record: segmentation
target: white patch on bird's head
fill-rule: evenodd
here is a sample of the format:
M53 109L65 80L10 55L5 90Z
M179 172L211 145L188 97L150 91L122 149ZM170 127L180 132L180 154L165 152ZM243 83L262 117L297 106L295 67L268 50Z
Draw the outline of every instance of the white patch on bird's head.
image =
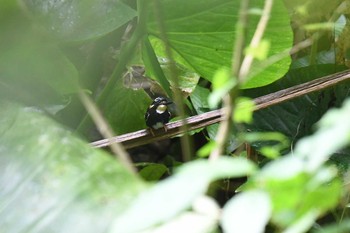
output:
M165 105L161 105L163 104L159 105L156 109L156 111L159 115L160 114L164 113L167 109L167 106Z

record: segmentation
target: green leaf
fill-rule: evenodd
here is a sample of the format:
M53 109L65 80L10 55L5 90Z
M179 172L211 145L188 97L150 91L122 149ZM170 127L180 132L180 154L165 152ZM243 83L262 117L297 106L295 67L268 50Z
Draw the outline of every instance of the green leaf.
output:
M217 146L215 142L216 141L209 141L208 143L203 146L197 151L197 155L200 157L208 157L213 149Z
M252 144L261 144L263 145L259 145L259 152L263 154L265 156L269 158L274 159L278 157L281 153L281 152L289 147L289 142L287 137L280 133L276 132L251 132L243 134L242 133L243 140Z
M193 161L195 162L185 164L180 167L178 175L190 177L200 174L209 181L225 178L241 177L253 174L255 172L256 168L255 164L250 161L249 160L237 157L238 158L233 158L224 156L214 161L200 160Z
M271 202L269 196L266 192L260 191L247 191L239 194L233 198L224 206L221 220L224 231L230 233L238 232L251 233L263 233L272 213L272 209ZM250 222L254 218L254 223Z
M7 48L2 50L0 57L0 68L2 71L2 78L7 85L11 86L11 88L19 89L22 91L29 91L25 88L33 88L33 92L35 93L35 86L39 92L41 91L45 92L47 90L40 90L40 86L46 86L56 92L63 95L75 92L78 90L78 73L74 66L55 46L46 45L30 40L35 40L40 38L30 38L26 37L26 41L20 41L15 44L7 44Z
M335 206L340 198L341 192L341 182L336 177L337 171L332 167L323 167L314 173L307 173L305 166L306 163L295 154L293 154L272 162L268 164L248 182L245 188L254 187L264 190L269 193L272 203L273 208L272 221L276 224L283 228L296 224L300 227L298 224L302 224L302 219L307 219L310 213L317 213L312 215L314 221L322 214ZM322 203L318 202L322 199Z
M104 105L104 113L108 121L114 130L117 134L121 134L139 130L146 127L145 122L144 116L147 109L151 102L151 101L147 94L141 89L137 90L131 89L125 86L122 81L118 81L109 97Z
M235 27L239 14L240 2L236 1L216 0L204 2L200 0L186 1L187 0L173 1L167 0L162 2L162 12L164 25L170 45L176 55L176 61L194 70L206 79L211 81L216 71L223 67L231 67L232 49L236 30ZM290 61L289 54L285 51L292 46L292 32L290 28L290 19L282 1L275 1L268 26L264 38L268 42L272 45L269 51L268 58L284 52L276 62L268 59L263 64L259 62L255 64L253 72L255 76L245 84L245 88L265 85L277 79L281 78L288 69ZM151 20L148 24L148 30L150 35L157 38L161 38L155 12L151 10L150 15ZM248 29L248 44L256 28L260 15L249 14L250 19ZM251 8L257 8L261 9L263 5L263 1L251 1ZM155 48L156 52L158 56L164 56L164 50ZM279 36L283 33L283 37Z
M147 233L148 232L167 233L177 231L175 232L180 232L203 233L211 233L216 232L218 231L214 231L217 227L217 219L199 213L191 212L186 212L178 216L167 222L166 222L160 226L154 228L148 229Z
M253 173L256 168L254 164L246 159L223 157L215 161L201 160L190 162L182 166L176 174L169 178L159 183L141 194L123 216L116 221L113 230L120 232L136 232L170 220L171 219L189 208L196 199L205 193L210 182L217 179L232 177L239 177L248 175ZM189 178L191 181L189 184Z
M230 70L226 68L220 68L214 75L212 82L213 86L213 90L210 94L208 98L208 103L211 109L216 108L217 108L222 99L225 95L229 93L229 92L233 87L237 85L236 79L231 78Z
M251 123L253 119L253 114L255 106L255 105L254 101L249 98L245 97L238 97L236 101L236 106L234 110L233 118L236 123Z
M143 42L144 46L142 52L142 56L144 63L147 68L147 74L151 77L158 81L169 97L172 97L172 93L170 88L170 84L162 69L160 65L159 60L156 55L149 40L149 38L145 38Z
M269 41L265 40L262 40L258 46L259 47L252 48L254 47L247 47L245 51L246 56L247 55L250 55L259 60L263 60L267 58L269 51L271 45L270 45Z
M41 106L45 106L55 104L62 104L63 95L74 93L78 91L78 72L72 63L66 57L52 40L42 35L36 28L31 25L29 20L25 18L23 12L18 11L13 7L14 14L0 22L0 28L1 32L0 37L0 97L24 102L30 105Z
M176 73L177 82L171 79L171 74L172 70L171 69L171 65L169 60L165 58L158 58L161 68L162 68L165 75L169 81L172 87L180 89L182 93L184 93L188 95L192 93L192 92L195 88L196 87L200 77L198 74L187 68L187 67L177 63L175 63Z
M331 106L340 106L343 101L349 94L348 89L350 84L346 82L319 92L315 92L271 107L254 112L253 116L254 120L252 124L247 126L250 131L257 132L269 132L267 131L280 132L289 138L289 141L295 141L307 135L309 135L314 131L312 127ZM265 87L258 88L244 91L242 95L254 98L259 97L293 86L307 82L333 73L337 68L332 65L318 65L304 68L290 70L288 74L283 78ZM255 144L253 146L259 146L261 145Z
M306 170L312 171L316 169L322 165L331 155L333 153L349 144L350 140L350 123L348 120L350 113L350 99L346 99L341 109L332 109L327 112L317 125L319 128L315 134L311 136L302 139L298 142L294 152L306 161ZM328 143L331 141L333 143Z
M192 202L206 191L208 184L208 179L201 177L197 174L196 177L191 177L192 183L188 184L189 176L173 176L159 183L150 189L144 192L134 201L132 205L114 224L112 230L116 232L137 232L170 220L190 207Z
M148 181L156 181L160 179L168 170L168 169L165 165L161 164L150 164L140 170L139 175L143 178Z
M131 174L117 161L103 151L93 149L85 142L77 138L71 133L41 114L11 103L1 101L0 130L1 151L0 156L0 232L101 232L110 227L112 222L119 217L137 195L145 188L145 184Z
M25 4L34 17L51 33L60 38L71 41L77 41L93 39L106 34L116 29L131 20L136 16L136 11L132 9L119 0L88 0L60 1L32 1L24 0Z

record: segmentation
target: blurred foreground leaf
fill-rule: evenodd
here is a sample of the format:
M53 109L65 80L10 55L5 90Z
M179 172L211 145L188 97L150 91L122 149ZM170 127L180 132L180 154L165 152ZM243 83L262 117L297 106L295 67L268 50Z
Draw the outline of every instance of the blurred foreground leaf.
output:
M263 233L266 225L269 221L272 210L270 201L269 196L265 193L261 191L249 191L244 193L239 194L234 198L229 201L225 206L223 210L222 223L225 232L230 233L238 232L251 233ZM254 219L254 224L251 223L251 219Z
M0 102L1 109L0 118L0 213L0 232L104 232L110 225L128 206L136 195L145 187L144 183L131 174L114 159L104 152L93 149L87 144L44 116L37 112L32 112L30 108L25 108L6 102Z
M23 0L31 13L39 22L45 26L48 31L59 38L71 41L76 41L92 39L106 34L118 28L136 16L136 11L135 11L121 1L117 0L83 0L65 1L45 1L39 0L35 1Z
M169 178L159 183L141 194L123 216L116 221L113 229L117 232L138 232L147 228L154 227L159 224L169 221L192 206L196 199L205 194L210 182L219 179L234 177L240 177L249 175L254 173L256 169L255 164L245 159L223 157L215 161L201 160L191 162L184 164L176 174ZM190 230L189 225L186 230ZM206 221L205 217L202 221Z

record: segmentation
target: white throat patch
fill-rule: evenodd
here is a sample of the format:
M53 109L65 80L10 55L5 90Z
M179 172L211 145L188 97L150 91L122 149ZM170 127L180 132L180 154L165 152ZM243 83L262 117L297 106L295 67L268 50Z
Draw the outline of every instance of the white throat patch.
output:
M160 114L164 113L167 109L167 106L165 105L159 105L156 110L157 113Z

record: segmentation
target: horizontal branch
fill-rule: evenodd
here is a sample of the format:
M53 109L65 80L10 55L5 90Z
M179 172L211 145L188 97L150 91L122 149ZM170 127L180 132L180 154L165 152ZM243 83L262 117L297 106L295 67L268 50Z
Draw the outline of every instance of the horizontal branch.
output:
M318 91L337 84L343 81L350 79L350 70L345 71L330 75L288 88L263 96L253 99L256 105L254 111L260 110L283 102L289 100L308 94L312 92ZM125 134L111 138L92 142L91 145L95 147L105 147L117 142L122 143L126 148L130 148L173 137L185 133L180 129L183 122L182 119L174 122L171 122L165 125L167 132L162 129L152 131L156 134L154 136L146 129L141 130ZM219 109L186 118L186 123L190 131L198 129L220 122L221 118L221 109Z

